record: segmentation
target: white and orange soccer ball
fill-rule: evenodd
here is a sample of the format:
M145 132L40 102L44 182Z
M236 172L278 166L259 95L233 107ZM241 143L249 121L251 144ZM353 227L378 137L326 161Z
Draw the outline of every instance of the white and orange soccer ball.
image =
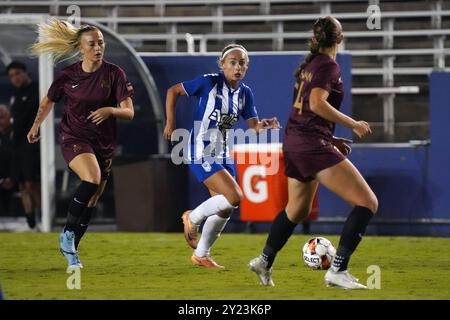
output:
M330 267L333 260L336 254L336 250L332 244L329 240L323 237L315 237L308 240L305 244L303 248L303 259L305 263L309 268L326 270Z

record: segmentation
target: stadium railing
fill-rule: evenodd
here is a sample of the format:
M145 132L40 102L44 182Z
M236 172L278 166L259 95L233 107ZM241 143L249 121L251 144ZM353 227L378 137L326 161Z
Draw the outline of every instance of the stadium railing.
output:
M106 16L90 16L89 19L108 25L137 47L144 42L166 42L165 51L179 52L179 42L186 41L188 52L193 53L197 45L200 53L212 51L209 44L224 40L235 41L272 41L272 51L285 51L285 40L305 40L311 37L311 32L286 32L286 23L313 23L317 18L326 14L331 14L345 23L356 23L366 26L366 21L373 12L364 11L356 12L332 12L338 5L348 3L355 5L347 11L360 10L362 6L378 3L382 9L388 2L355 0L348 1L330 0L200 0L93 1L77 1L77 5L93 8L98 7L106 9ZM347 50L352 56L361 58L377 56L381 58L382 67L354 67L351 73L355 76L382 76L381 84L385 88L394 88L394 76L400 75L425 76L434 70L450 71L445 66L449 50L444 49L446 39L450 33L448 28L443 27L443 19L450 17L450 10L444 10L443 0L436 0L418 4L390 7L391 11L383 10L379 16L382 23L382 30L353 30L345 32L345 39L356 42L361 38L371 43L368 47L379 46L383 49L367 50ZM75 4L71 1L50 0L48 1L0 1L0 9L12 11L14 7L48 7L51 12L59 13L58 9ZM426 56L433 55L433 66L398 67L393 63L397 56ZM272 25L272 32L224 32L224 25L239 24ZM313 13L302 14L271 14L273 6L280 5L310 5ZM418 36L434 42L428 48L406 49L395 49L396 39L410 39L415 41ZM189 10L185 16L166 14L167 8L188 7L198 8L199 6L211 8L208 15L195 14L197 10ZM395 93L383 94L383 108L385 116L389 123L395 124L395 120L386 114L393 115ZM154 8L154 16L121 16L128 11L118 10L125 7ZM135 26L137 31L142 26L153 26L163 26L167 32L135 33L130 27L122 30L121 26ZM227 10L234 5L238 7L244 5L254 5L260 10L253 10L254 14L228 14L237 11ZM204 32L189 34L181 31L191 24L203 25ZM403 30L394 29L394 23L399 20L413 22L411 29ZM385 125L385 134L392 138L395 134L394 125ZM430 19L427 29L413 24L415 20L421 21ZM427 10L416 10L425 7Z

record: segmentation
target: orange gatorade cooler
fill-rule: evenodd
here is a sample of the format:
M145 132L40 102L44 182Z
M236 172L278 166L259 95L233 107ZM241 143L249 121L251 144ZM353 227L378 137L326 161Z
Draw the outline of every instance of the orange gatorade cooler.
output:
M277 214L286 207L288 199L287 178L284 174L285 168L281 143L273 143L271 144L239 144L234 146L233 155L236 166L238 182L243 192L243 198L240 207L240 217L242 221L263 222L268 222L273 221ZM318 193L315 194L312 210L308 220L316 220L319 208L318 197Z

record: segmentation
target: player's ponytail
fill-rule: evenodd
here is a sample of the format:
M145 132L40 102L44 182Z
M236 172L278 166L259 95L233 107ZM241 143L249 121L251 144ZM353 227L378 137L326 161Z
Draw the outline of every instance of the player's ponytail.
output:
M309 40L309 44L310 52L305 58L304 62L299 66L295 72L295 76L297 79L302 70L316 57L319 52L321 48L329 48L334 46L337 41L341 31L336 19L330 16L323 17L325 18L320 18L314 23L313 28L313 37Z
M295 73L295 78L298 78L302 70L316 57L319 52L320 47L316 39L314 37L309 40L310 53L306 56L304 61L303 62L297 69Z
M71 54L78 54L80 43L81 35L86 32L98 29L96 27L88 25L84 25L78 28L66 21L63 21L52 17L47 23L40 23L38 26L39 41L35 43L31 46L31 50L34 54L51 53L55 62L56 63L62 60L64 56Z

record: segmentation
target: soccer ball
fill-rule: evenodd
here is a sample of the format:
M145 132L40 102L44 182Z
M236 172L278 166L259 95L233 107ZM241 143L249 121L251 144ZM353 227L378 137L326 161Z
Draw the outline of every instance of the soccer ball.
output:
M321 237L316 237L308 240L305 244L303 248L303 260L307 266L313 269L318 269L327 270L331 265L332 261L336 254L336 250L332 244L328 239Z

